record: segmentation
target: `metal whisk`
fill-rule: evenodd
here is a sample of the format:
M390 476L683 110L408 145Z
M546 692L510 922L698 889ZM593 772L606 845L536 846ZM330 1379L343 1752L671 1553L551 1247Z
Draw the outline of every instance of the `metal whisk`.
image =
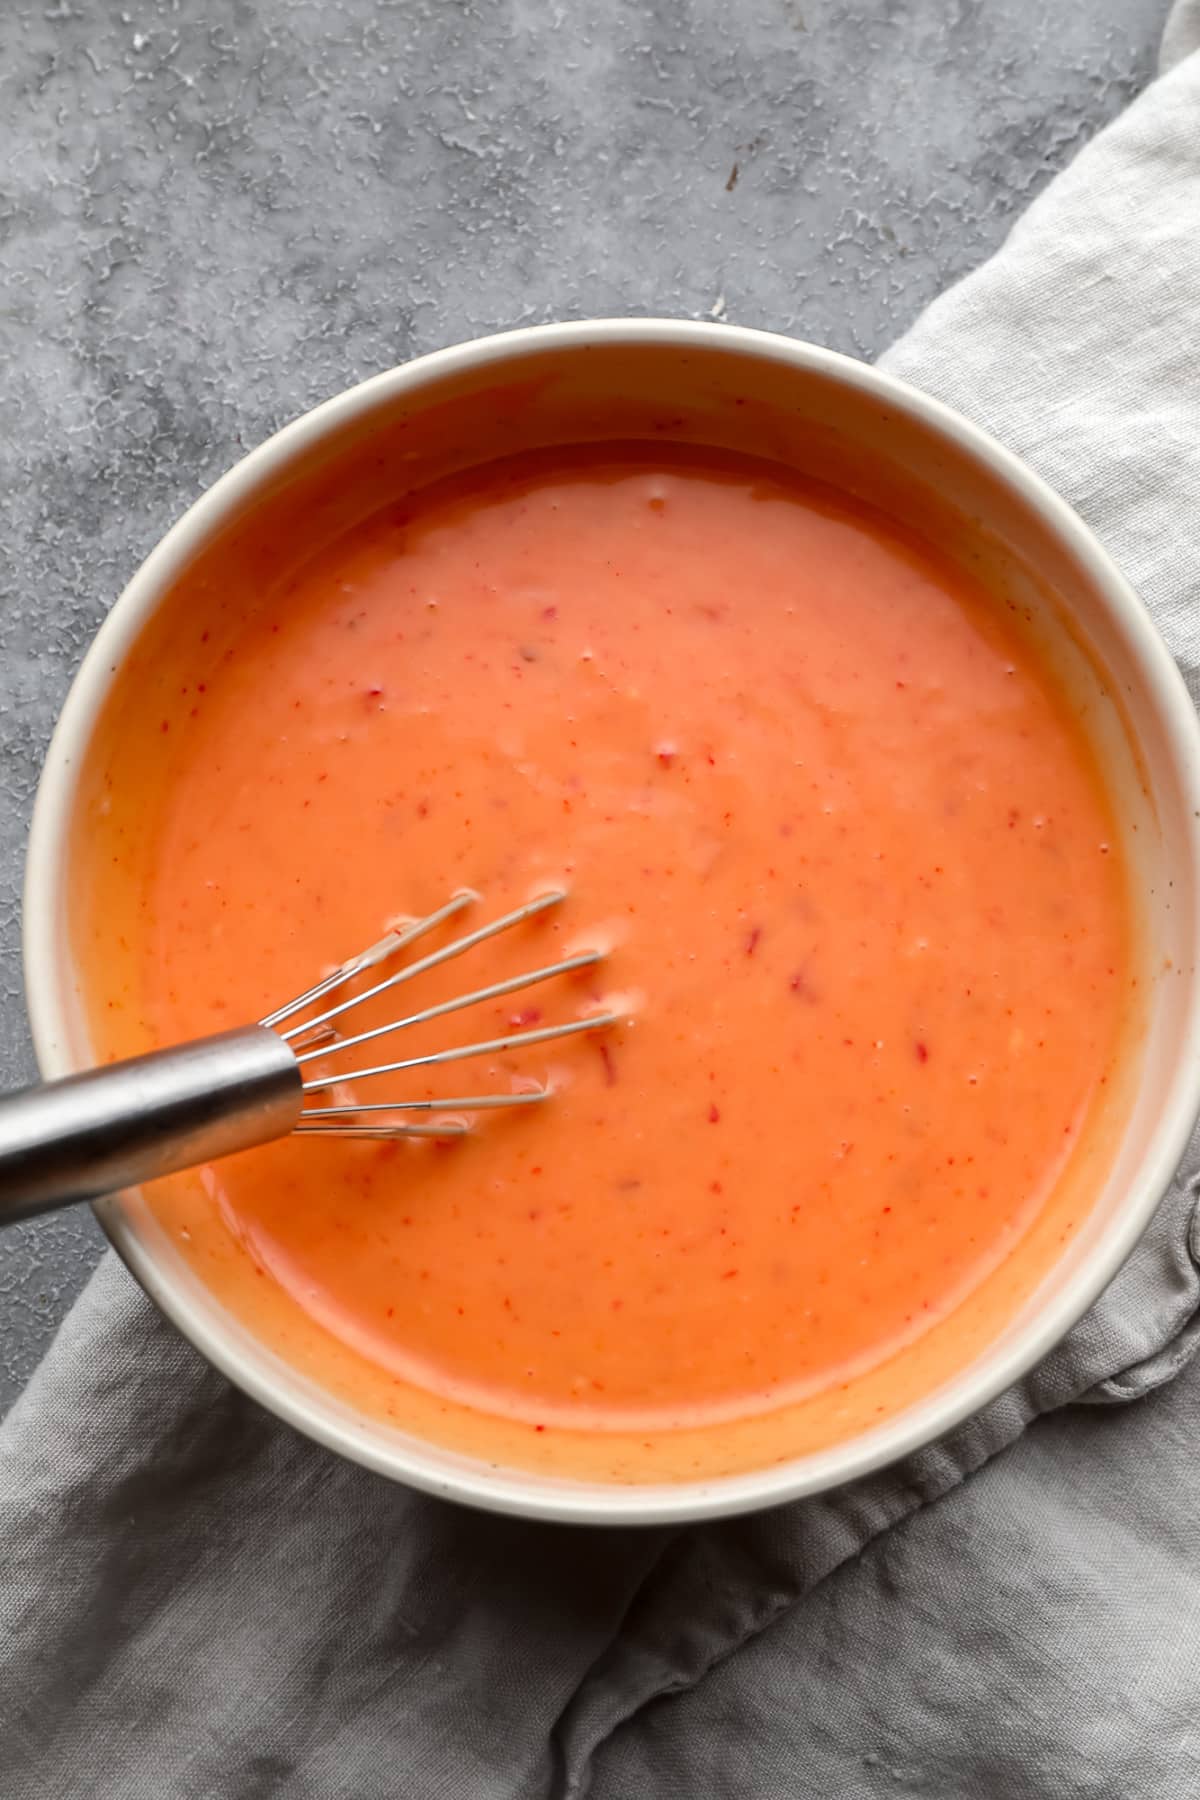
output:
M345 993L347 985L405 951L479 899L468 889L425 917L397 927L292 1001L255 1024L0 1097L0 1224L90 1199L287 1135L377 1139L458 1136L472 1128L460 1114L539 1104L549 1097L546 1088L430 1099L339 1100L335 1091L345 1085L539 1044L613 1025L618 1014L601 1012L428 1053L330 1072L327 1061L368 1043L592 966L605 952L590 949L343 1037L338 1026L352 1011L562 902L563 891L548 893L394 970L360 991Z

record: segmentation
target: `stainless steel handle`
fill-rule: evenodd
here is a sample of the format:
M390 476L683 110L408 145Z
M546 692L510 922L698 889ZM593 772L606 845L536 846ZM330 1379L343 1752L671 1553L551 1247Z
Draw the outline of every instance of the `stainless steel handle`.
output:
M257 1024L0 1097L0 1225L112 1192L285 1135L297 1122L303 1103L302 1077L293 1052L274 1031Z

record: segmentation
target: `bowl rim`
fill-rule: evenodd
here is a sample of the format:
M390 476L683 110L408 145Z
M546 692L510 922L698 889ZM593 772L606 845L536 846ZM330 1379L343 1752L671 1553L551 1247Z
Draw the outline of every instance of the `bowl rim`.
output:
M628 317L550 324L498 333L423 355L358 383L291 421L242 458L191 504L136 570L97 631L65 699L40 775L28 845L23 908L24 979L35 1054L44 1079L67 1075L78 1066L69 1051L69 973L57 952L68 870L67 841L76 771L113 678L142 626L199 547L281 469L335 431L443 378L535 352L577 353L595 345L714 351L787 365L878 399L979 465L1030 510L1071 556L1118 625L1153 701L1189 812L1187 843L1179 847L1200 882L1200 722L1175 663L1134 590L1075 511L1020 459L951 408L891 375L834 351L771 332L698 321ZM490 1511L556 1522L662 1525L721 1518L767 1508L836 1488L900 1460L935 1441L1021 1378L1079 1319L1123 1265L1169 1187L1200 1111L1200 987L1195 982L1183 1030L1185 1050L1173 1068L1152 1140L1119 1210L1075 1269L1011 1344L990 1350L931 1395L854 1439L749 1473L697 1481L606 1486L507 1470L479 1461L452 1468L433 1445L428 1456L387 1440L364 1413L361 1424L346 1423L344 1402L312 1402L272 1371L283 1361L264 1344L253 1347L249 1327L227 1331L198 1308L120 1208L102 1201L94 1209L112 1246L156 1305L212 1365L270 1412L328 1449L413 1488Z

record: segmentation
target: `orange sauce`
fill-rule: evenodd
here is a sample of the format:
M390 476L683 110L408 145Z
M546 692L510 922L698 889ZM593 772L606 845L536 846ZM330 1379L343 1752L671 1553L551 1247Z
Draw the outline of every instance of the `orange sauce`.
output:
M237 620L210 654L205 617L185 613L154 651L153 717L137 701L134 670L97 756L80 859L80 951L99 1050L178 1040L257 1017L372 940L396 914L428 912L465 884L484 895L468 927L561 882L570 898L550 915L403 992L404 1009L598 943L610 952L598 969L395 1039L397 1056L614 1005L624 1023L606 1034L363 1085L360 1098L452 1096L548 1079L556 1091L545 1107L480 1118L473 1136L453 1145L285 1142L152 1189L156 1213L225 1302L319 1380L403 1425L508 1461L627 1479L771 1460L863 1422L828 1405L965 1311L1048 1213L1114 1067L1131 964L1126 878L1104 789L1070 702L997 598L884 517L762 463L636 446L494 463L387 509L322 551ZM904 1403L920 1376L872 1389L872 1415ZM1064 1218L1024 1269L1028 1288L1073 1222ZM729 1428L760 1422L735 1450Z

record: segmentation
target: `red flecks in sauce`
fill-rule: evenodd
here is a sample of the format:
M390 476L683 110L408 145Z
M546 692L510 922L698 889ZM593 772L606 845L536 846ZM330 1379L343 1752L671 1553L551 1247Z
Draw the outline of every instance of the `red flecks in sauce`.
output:
M817 996L809 978L803 970L796 970L789 978L788 985L790 992L799 999L813 1004L817 1004Z

